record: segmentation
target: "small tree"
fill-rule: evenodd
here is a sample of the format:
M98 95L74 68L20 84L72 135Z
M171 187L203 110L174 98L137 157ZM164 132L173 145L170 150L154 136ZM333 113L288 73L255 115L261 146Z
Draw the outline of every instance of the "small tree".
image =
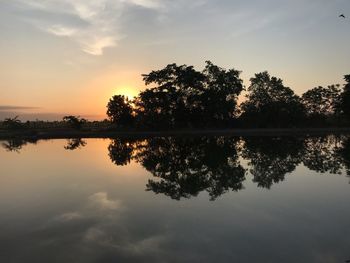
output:
M126 97L122 95L114 95L109 101L107 105L107 115L112 122L121 125L131 125L133 121L133 108L132 108L130 100Z
M6 128L12 130L19 129L23 127L23 126L22 122L18 119L18 116L17 116L13 118L7 118L3 121L2 125Z
M83 124L87 122L87 120L83 118L80 118L80 116L75 116L69 115L71 116L67 116L63 117L63 121L65 122L71 127L75 129L79 130L81 129Z

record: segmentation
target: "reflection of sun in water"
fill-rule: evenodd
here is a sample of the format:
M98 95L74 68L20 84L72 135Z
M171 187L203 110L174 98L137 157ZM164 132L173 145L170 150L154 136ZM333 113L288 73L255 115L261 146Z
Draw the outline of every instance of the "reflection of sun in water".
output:
M131 100L132 99L139 94L138 93L135 89L125 86L124 86L116 88L113 92L113 95L123 95L127 97L127 98Z

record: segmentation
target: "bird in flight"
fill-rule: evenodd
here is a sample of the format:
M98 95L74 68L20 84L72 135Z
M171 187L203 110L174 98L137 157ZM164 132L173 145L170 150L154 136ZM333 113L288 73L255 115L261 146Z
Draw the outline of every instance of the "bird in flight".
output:
M344 14L342 14L338 16L341 18L346 18Z

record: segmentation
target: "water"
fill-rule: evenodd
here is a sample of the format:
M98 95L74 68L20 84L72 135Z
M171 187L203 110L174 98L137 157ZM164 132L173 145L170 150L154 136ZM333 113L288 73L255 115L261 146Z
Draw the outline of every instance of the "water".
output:
M0 262L344 262L350 258L350 177L350 140L347 136L288 138L254 137L246 138L155 138L147 140L121 139L54 140L44 141L4 141L0 150Z

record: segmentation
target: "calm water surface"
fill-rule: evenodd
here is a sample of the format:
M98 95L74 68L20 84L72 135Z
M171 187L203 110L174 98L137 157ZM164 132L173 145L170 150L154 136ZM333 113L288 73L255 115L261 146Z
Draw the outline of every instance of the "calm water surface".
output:
M344 262L350 258L350 140L347 136L329 137L285 138L258 137L244 138L211 137L207 138L156 138L145 140L119 139L58 140L40 141L2 141L0 152L0 262L237 262Z

